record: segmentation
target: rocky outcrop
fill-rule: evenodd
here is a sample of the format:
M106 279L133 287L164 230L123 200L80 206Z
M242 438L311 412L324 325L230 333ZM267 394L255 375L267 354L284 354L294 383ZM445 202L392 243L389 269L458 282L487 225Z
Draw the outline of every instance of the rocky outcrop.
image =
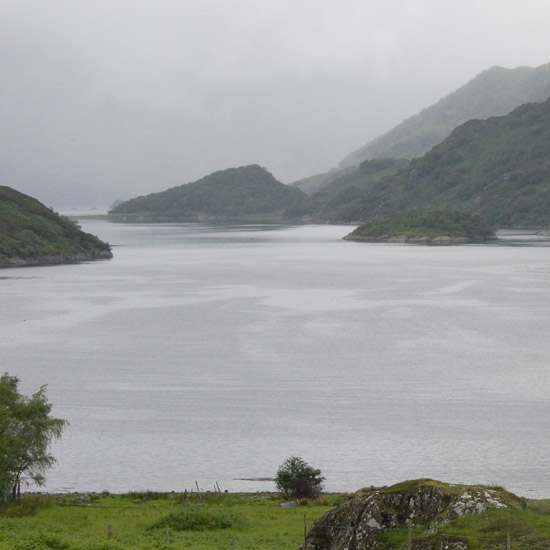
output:
M501 508L521 506L523 500L501 489L478 486L453 485L430 480L419 480L402 483L388 488L370 488L361 490L342 505L325 513L312 526L306 539L306 550L366 550L372 548L387 548L378 538L384 531L407 528L410 523L414 528L422 524L426 537L412 539L412 548L419 550L433 550L441 548L461 550L469 547L467 541L456 537L452 540L435 532L437 524L466 515L479 514L491 508Z

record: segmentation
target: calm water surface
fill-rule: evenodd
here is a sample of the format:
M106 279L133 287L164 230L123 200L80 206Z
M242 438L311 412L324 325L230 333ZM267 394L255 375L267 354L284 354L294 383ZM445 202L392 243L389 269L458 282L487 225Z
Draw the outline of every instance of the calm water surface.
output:
M70 426L53 451L59 462L48 477L48 490L182 490L198 484L204 489L252 490L273 489L273 484L242 479L273 476L279 464L290 455L297 454L324 472L327 489L340 491L422 477L469 483L497 483L528 497L550 497L550 375L548 326L550 310L550 248L546 246L491 246L436 247L351 243L340 240L352 228L339 226L269 227L217 227L190 224L122 225L83 219L83 228L114 244L114 260L77 265L1 270L0 275L0 358L3 370L20 377L25 394L46 383L55 415L70 420Z

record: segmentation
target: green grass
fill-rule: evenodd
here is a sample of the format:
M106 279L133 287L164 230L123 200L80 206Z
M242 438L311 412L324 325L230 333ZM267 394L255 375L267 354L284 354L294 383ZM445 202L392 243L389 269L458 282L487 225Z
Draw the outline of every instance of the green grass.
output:
M543 500L539 501L526 501L526 507L502 509L492 509L480 515L467 515L449 522L439 524L434 532L428 533L426 526L414 525L411 531L411 539L417 543L430 541L432 545L438 541L461 541L466 542L470 550L480 550L490 548L506 548L507 537L509 536L512 549L550 547L550 501ZM383 548L402 549L406 545L408 537L408 529L399 529L382 534L379 540L386 544ZM516 496L510 496L517 500Z
M0 510L0 550L111 550L188 549L201 550L232 547L234 536L236 549L255 549L276 550L299 547L303 540L304 518L309 525L325 511L338 503L338 496L330 495L322 502L315 501L303 506L287 509L281 507L281 498L274 494L207 494L200 501L196 495L144 493L125 495L70 495L45 498L23 497L21 504ZM108 525L113 527L113 538L108 540ZM165 540L167 523L169 527L169 539ZM24 508L30 515L19 515Z

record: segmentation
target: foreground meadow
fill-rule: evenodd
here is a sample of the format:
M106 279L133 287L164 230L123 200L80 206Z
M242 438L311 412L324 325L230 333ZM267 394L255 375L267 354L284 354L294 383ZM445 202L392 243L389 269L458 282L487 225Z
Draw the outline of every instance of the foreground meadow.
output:
M201 498L196 494L178 494L135 493L124 495L108 495L23 496L20 504L0 510L0 550L75 550L216 549L257 549L274 550L298 548L304 539L304 524L308 526L325 511L338 503L339 497L332 495L292 508L281 508L282 499L278 495L266 493L250 494L203 494Z
M209 493L199 498L198 494L154 493L149 492L120 495L99 494L81 495L23 496L20 503L0 509L0 550L168 550L183 549L204 550L220 549L297 550L304 541L304 530L325 511L346 500L346 495L331 495L291 508L281 507L282 497L272 493L241 494ZM471 550L492 549L527 549L550 550L550 500L526 501L525 507L495 510L442 523L428 530L426 525L415 525L410 533L405 529L396 529L381 535L378 544L385 549L407 549L409 536L412 548L424 549L448 545L450 540L459 547Z

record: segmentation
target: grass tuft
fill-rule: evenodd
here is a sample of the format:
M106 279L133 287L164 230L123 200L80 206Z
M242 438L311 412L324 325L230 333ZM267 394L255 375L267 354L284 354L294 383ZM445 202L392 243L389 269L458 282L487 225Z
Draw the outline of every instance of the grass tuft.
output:
M193 507L178 512L172 513L167 516L156 521L151 525L150 529L164 528L167 526L176 531L198 531L228 529L238 529L246 526L246 521L243 516L235 512L230 511L210 510L198 507Z

